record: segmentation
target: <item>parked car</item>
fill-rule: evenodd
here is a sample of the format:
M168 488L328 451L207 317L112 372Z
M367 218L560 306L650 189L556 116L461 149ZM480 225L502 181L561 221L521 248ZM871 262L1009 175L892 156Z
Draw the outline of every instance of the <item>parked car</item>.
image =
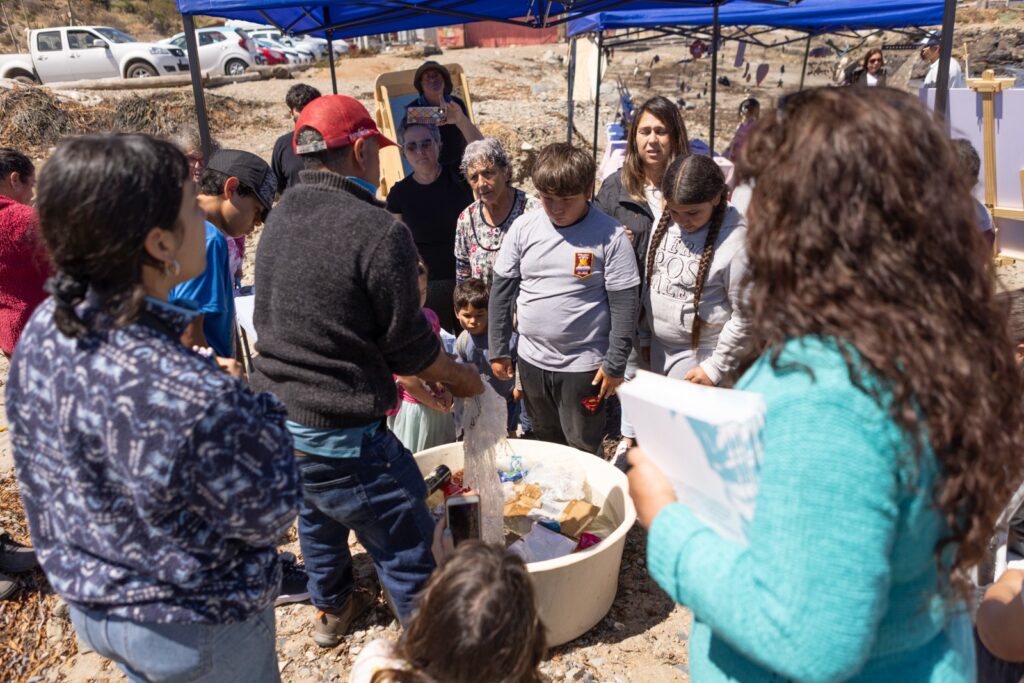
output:
M285 64L290 63L284 52L261 45L257 41L257 62L263 64L270 66Z
M328 43L326 39L311 36L299 35L289 35L276 28L255 29L251 33L254 37L273 40L290 47L311 51L319 58L327 58ZM334 52L336 56L348 54L353 46L341 39L334 39L333 44Z
M29 82L46 83L110 77L135 78L150 77L189 71L185 51L172 46L141 42L120 30L103 26L75 26L29 30L29 54L0 55L0 77Z
M286 46L280 42L268 39L256 38L257 46L281 52L287 57L288 63L295 64L308 64L315 60L313 53L303 49Z
M240 75L248 68L257 62L257 49L254 40L243 29L228 27L209 27L196 30L200 68L204 72L222 73L228 75ZM186 44L184 33L179 33L160 42L185 50Z

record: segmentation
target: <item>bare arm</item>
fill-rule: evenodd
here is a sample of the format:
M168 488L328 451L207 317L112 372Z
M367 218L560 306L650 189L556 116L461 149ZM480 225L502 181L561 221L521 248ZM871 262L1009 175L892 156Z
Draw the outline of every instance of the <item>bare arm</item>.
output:
M455 397L471 397L482 393L484 389L480 376L474 367L457 363L446 354L441 348L433 362L417 375L421 380L429 382L439 382L447 387Z
M199 314L186 328L181 337L181 341L186 347L190 349L196 346L203 348L211 346L206 338L203 330L204 314Z
M979 636L991 653L1003 660L1014 662L1024 661L1024 601L1022 601L1022 585L1024 585L1024 571L1009 569L1003 573L999 580L987 589L977 613L977 625Z

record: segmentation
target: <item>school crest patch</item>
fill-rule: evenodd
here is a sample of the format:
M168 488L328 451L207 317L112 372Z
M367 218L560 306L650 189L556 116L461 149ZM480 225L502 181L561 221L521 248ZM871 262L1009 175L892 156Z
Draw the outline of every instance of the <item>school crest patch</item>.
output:
M577 277L583 279L588 277L593 274L593 260L594 256L592 252L575 252L574 265L574 269L573 274Z

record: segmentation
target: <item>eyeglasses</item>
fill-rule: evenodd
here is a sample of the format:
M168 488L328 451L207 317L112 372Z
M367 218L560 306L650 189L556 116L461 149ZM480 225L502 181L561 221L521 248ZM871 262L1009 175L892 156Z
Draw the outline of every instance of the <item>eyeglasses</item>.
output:
M432 139L427 139L418 143L414 141L407 142L404 144L404 148L407 152L412 153L417 152L418 150L426 152L433 148L435 143Z
M882 58L873 58L868 60L869 65L870 64L875 63L881 63L883 62Z

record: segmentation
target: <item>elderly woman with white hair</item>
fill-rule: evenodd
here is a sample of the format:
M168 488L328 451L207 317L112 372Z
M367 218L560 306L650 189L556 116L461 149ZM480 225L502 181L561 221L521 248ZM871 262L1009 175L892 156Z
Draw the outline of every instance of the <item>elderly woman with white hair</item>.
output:
M386 208L408 226L428 271L427 307L437 313L443 328L449 331L459 330L453 310L453 294L455 286L455 261L452 247L455 241L456 224L460 214L473 200L473 193L456 167L441 165L442 137L436 125L412 123L403 118L398 129L399 144L414 173L397 182L388 194Z
M492 137L467 144L460 169L473 190L476 200L460 213L456 228L455 245L456 279L458 283L470 278L479 278L489 285L492 280L492 268L505 235L512 224L522 214L540 207L539 199L511 185L512 173L510 161L499 142Z

